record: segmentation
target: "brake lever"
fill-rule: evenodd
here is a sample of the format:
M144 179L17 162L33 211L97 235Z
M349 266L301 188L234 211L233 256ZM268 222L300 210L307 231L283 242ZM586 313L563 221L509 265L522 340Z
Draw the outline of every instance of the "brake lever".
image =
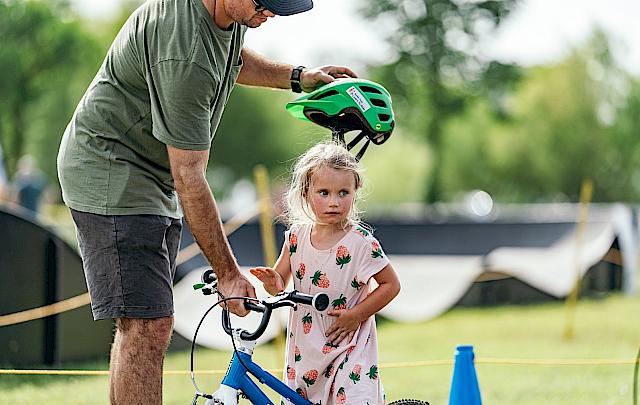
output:
M298 304L292 301L288 300L284 299L286 300L281 300L274 304L273 308L283 307L285 306L289 306L293 308L293 310L297 310L297 308Z
M212 295L216 293L217 293L217 285L210 286L206 286L208 285L203 283L193 284L193 289L196 290L200 289L203 295Z
M204 295L212 295L217 293L217 288L218 280L217 276L212 268L209 268L203 272L201 276L201 282L193 285L193 289L196 290L200 289Z
M264 306L273 309L286 306L290 306L297 310L297 303L287 299L282 298L288 295L281 293L275 296L268 297L261 301Z

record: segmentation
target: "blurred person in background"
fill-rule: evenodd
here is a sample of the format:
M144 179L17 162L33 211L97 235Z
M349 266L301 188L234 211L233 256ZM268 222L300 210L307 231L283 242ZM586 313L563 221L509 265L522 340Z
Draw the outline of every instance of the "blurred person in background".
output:
M8 199L8 192L9 194L8 185L8 180L4 163L4 158L2 146L0 144L0 203Z
M271 61L242 46L247 28L255 28L277 15L286 16L307 11L313 7L311 0L149 0L133 13L119 32L95 78L81 100L64 134L58 156L58 172L65 203L70 207L76 228L94 319L115 319L116 329L110 363L110 399L112 404L159 404L162 400L162 368L173 325L173 284L183 213L196 240L219 277L218 288L223 296L255 296L254 288L241 272L223 231L216 203L205 177L211 143L230 93L235 83L264 87L310 91L339 77L356 76L349 68L328 66L312 69ZM230 301L230 311L242 316L247 313L240 302Z
M12 187L14 196L13 197L14 202L33 213L39 213L41 200L46 187L46 182L33 156L29 155L24 155L19 160L17 164L17 168Z

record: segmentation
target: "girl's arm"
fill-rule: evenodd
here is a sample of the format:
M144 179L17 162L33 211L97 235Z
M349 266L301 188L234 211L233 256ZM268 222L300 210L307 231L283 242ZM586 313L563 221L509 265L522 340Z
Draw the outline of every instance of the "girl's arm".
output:
M262 281L265 289L270 295L275 295L283 291L289 283L291 277L290 256L285 244L284 243L280 255L273 268L265 267L261 267L251 268L249 271L261 281Z
M275 272L279 275L282 281L283 285L283 291L288 284L292 276L291 269L290 259L290 255L286 245L284 243L280 255L275 264L274 267Z
M350 341L360 324L386 306L391 300L397 296L400 290L400 283L392 266L389 264L372 277L378 282L378 287L367 297L361 302L351 309L339 310L330 310L326 314L338 317L336 321L327 331L326 335L331 343L336 344L346 339Z

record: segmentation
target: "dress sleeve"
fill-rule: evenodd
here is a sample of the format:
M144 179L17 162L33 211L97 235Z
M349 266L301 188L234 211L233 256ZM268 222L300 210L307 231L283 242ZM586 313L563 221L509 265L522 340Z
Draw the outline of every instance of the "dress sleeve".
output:
M149 86L154 137L164 143L180 149L193 150L204 150L209 149L211 142L211 103L215 96L215 91L217 84L212 76L196 64L186 61L167 60L159 63L151 68L151 75L147 79Z
M360 247L358 269L356 276L357 281L361 283L366 284L372 276L376 274L389 264L389 260L383 251L379 241L373 236L370 235L363 238L362 243Z

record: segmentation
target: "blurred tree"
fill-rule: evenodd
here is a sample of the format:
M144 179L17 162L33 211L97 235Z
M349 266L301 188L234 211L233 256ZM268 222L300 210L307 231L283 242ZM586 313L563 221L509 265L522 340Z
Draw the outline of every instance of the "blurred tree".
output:
M640 84L617 66L610 54L607 40L603 33L597 31L587 46L556 65L528 69L524 77L514 91L505 99L504 108L510 120L502 120L491 113L492 109L489 99L475 99L465 113L450 120L444 128L448 136L444 147L443 172L449 198L457 192L481 187L499 200L518 202L560 200L577 201L581 182L587 177L594 181L594 200L604 202L625 200L632 201L640 197L637 175L640 164L640 146L635 135L640 124Z
M604 157L599 181L596 185L596 198L601 194L606 198L612 201L625 201L636 203L640 200L640 143L638 139L638 132L640 128L640 81L636 77L630 84L629 94L624 105L616 111L616 120L610 131L612 146Z
M395 62L381 68L377 73L393 94L400 114L398 121L410 126L413 133L426 134L432 151L432 160L426 202L435 202L443 198L441 150L443 141L443 126L448 118L462 112L471 92L477 92L480 88L488 89L497 94L517 76L517 69L512 66L484 60L477 56L476 46L482 35L501 23L518 0L481 1L426 0L375 0L367 3L363 11L366 16L373 19L392 19L397 28L388 40L397 50L398 56Z
M29 150L37 157L43 170L51 179L55 179L55 156L60 139L77 101L88 83L100 60L99 46L77 21L73 20L67 3L63 1L52 2L0 0L0 35L2 42L0 49L0 122L0 143L5 152L8 172L14 174L16 161Z

